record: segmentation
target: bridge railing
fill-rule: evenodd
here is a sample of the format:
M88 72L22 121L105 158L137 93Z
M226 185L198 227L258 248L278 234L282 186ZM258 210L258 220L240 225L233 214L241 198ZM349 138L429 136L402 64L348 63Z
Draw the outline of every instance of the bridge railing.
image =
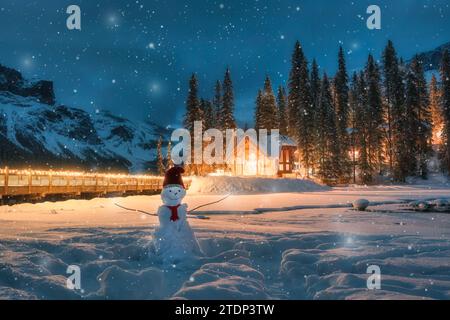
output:
M163 177L146 175L105 174L65 171L18 170L5 167L0 169L0 197L7 197L29 195L69 194L96 193L131 192L157 191L162 189ZM190 181L186 178L186 184L189 185Z

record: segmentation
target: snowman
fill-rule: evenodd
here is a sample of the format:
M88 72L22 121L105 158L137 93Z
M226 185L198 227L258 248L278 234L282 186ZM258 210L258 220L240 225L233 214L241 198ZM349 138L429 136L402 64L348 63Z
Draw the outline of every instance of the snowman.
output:
M186 194L186 190L182 179L183 167L173 167L166 172L163 184L163 189L161 193L161 197L163 204L158 209L159 226L155 229L154 238L155 252L162 257L165 262L176 263L187 258L202 255L198 242L187 220L187 204L182 204L182 201Z

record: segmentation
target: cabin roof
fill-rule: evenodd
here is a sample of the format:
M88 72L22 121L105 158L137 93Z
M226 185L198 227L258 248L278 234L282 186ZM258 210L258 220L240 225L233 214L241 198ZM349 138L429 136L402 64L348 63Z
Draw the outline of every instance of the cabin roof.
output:
M290 137L284 135L280 135L279 138L281 147L282 146L288 146L297 147L297 145L294 140Z

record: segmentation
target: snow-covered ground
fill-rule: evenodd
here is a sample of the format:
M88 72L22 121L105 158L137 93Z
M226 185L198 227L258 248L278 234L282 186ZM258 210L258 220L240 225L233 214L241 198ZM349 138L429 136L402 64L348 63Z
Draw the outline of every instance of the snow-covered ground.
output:
M153 255L149 249L157 217L122 210L113 203L154 212L161 203L159 196L140 196L86 200L72 200L56 203L26 204L0 207L0 298L5 299L159 299L176 298L199 299L385 299L393 298L418 299L450 299L450 215L441 213L420 213L405 211L401 203L413 199L450 198L450 186L413 185L409 186L351 187L300 193L276 193L233 195L221 202L201 209L198 213L211 215L209 220L189 219L198 237L204 256L192 258L172 265L164 264L160 257ZM66 289L66 270L68 265L80 265L82 292ZM368 265L378 265L381 269L381 290L367 290ZM189 191L186 200L190 208L222 198L221 195L202 195ZM366 198L375 203L370 212L357 212L349 209L349 203L358 198Z
M279 179L255 177L243 177L221 176L209 176L207 177L192 177L192 183L189 189L191 194L226 194L230 193L235 194L247 194L270 193L297 192L314 191L329 190L329 187L321 185L309 180L295 179Z

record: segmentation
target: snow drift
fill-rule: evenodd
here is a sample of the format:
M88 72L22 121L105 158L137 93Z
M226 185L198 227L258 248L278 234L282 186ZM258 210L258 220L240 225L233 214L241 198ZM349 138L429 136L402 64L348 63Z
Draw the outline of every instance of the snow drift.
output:
M249 177L210 176L206 177L192 177L192 183L189 189L189 193L194 194L229 194L227 193L237 194L277 193L300 192L305 192L329 190L329 187L321 185L309 180L297 179L279 179L271 178Z
M210 220L194 219L190 221L204 255L192 256L170 265L154 252L152 244L157 217L127 212L113 205L118 199L104 198L0 207L0 299L266 299L450 299L450 243L447 238L450 227L450 214L434 212L414 212L405 210L403 199L450 199L450 189L410 186L394 187L334 188L328 192L292 194L234 195L210 209L226 211L273 207L292 206L300 203L306 207L292 211L267 211L263 214L215 214ZM133 196L119 199L126 206L154 211L161 201L159 196ZM367 268L370 264L379 266L382 274L381 290L367 290ZM68 265L78 265L81 271L81 290L69 290L66 285ZM372 203L390 202L389 204L371 205L371 211L362 212L339 206L359 197L367 198ZM209 195L187 196L186 201L192 207L221 197Z

